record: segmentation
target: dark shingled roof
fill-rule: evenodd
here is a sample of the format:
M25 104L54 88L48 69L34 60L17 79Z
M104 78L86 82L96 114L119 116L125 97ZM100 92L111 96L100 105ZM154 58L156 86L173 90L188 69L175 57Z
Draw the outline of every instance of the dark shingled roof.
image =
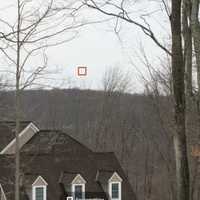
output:
M105 184L112 176L114 172L114 171L99 170L97 172L96 181L101 182L99 183Z
M96 153L89 149L73 138L65 133L55 130L41 130L32 137L22 149L21 160L21 169L22 177L21 175L22 196L21 200L31 199L30 190L31 192L31 186L38 176L42 176L48 184L47 199L50 200L64 200L67 194L66 187L70 186L72 180L79 174L86 180L86 198L101 198L108 199L104 188L106 183L113 173L116 171L123 180L122 187L122 200L134 200L135 196L127 179L114 153ZM0 181L7 196L7 200L14 200L13 192L14 190L14 160L12 156L0 155ZM99 172L99 177L97 176Z
M0 136L1 140L0 145L0 151L2 151L15 137L15 122L13 121L0 121ZM30 121L21 121L20 124L20 131L21 131L30 124Z
M68 185L72 183L73 179L76 177L77 173L78 172L68 172L64 171L66 172L62 172L60 178L59 179L59 183L63 183Z
M78 154L76 153L92 152L92 151L81 143L76 140L64 132L57 130L41 130L33 136L26 144L22 149L22 152L43 153L55 152L59 153L59 152L63 154L63 153Z

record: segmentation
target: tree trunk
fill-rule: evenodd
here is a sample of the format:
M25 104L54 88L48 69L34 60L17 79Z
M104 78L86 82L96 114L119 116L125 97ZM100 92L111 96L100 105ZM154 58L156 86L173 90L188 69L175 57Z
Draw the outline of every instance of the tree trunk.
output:
M197 75L198 91L198 100L200 100L200 26L198 17L199 11L199 0L192 0L192 6L191 19L192 35L194 43L195 56L196 60L197 71Z
M20 198L20 159L19 139L20 123L20 0L17 1L18 5L17 7L18 11L17 30L17 55L16 74L16 87L15 96L15 100L16 120L15 137L16 137L15 156L15 200L19 200Z
M182 17L182 21L184 45L184 58L185 70L186 88L186 97L190 99L192 95L192 36L190 23L191 21L191 5L190 0L183 0Z
M197 97L197 103L198 121L198 126L200 131L200 26L198 17L199 11L199 0L193 0L192 3L191 21L192 33L193 40L194 44L195 56L196 60L197 74L197 82L198 86Z
M171 19L172 41L172 72L174 96L175 106L174 105L175 113L175 120L176 130L174 136L174 146L175 154L177 182L177 200L189 200L189 172L187 152L187 145L185 129L185 96L184 73L185 73L184 66L183 55L182 51L181 30L181 0L172 0L172 12Z
M198 135L197 136L199 141L200 137L200 133L199 135L200 129L200 26L198 17L199 11L199 0L192 0L192 5L191 20L191 24L193 41L195 54L196 63L197 71L197 83L198 87L196 100L197 106L198 123L197 128ZM198 180L200 176L200 159L198 156L197 161L197 166L196 177L194 177ZM197 184L198 196L199 198L199 194L200 186L197 180ZM197 143L199 144L199 142Z

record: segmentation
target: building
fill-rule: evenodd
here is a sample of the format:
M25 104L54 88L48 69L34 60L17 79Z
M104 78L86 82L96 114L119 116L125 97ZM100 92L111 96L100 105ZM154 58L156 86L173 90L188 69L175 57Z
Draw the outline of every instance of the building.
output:
M69 135L61 131L55 130L40 130L34 123L27 121L21 122L20 137L21 160L20 179L20 200L50 200L93 199L116 200L134 200L135 196L130 184L114 153L110 152L95 152L90 149L73 138ZM14 160L15 144L15 135L14 133L15 123L11 121L0 122L0 188L1 200L14 200L14 184L15 164Z

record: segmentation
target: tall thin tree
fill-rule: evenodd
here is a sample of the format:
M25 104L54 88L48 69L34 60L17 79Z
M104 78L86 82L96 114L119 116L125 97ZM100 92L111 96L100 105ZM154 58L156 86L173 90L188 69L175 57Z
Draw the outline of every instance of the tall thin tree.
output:
M71 40L77 35L77 29L84 24L81 22L75 21L75 12L79 9L71 2L57 2L53 0L44 1L24 0L16 0L16 18L14 22L7 19L0 19L0 23L3 27L0 33L0 43L1 41L0 51L9 65L9 68L4 71L8 71L15 76L15 81L12 85L15 91L15 137L16 141L15 146L15 200L20 200L20 139L19 135L20 131L20 123L22 119L21 100L21 95L24 89L33 86L38 79L43 77L47 72L47 60L48 62L46 51L47 48L59 45ZM65 32L70 30L73 32L68 36L62 37ZM35 58L36 57L42 62L36 62L40 64L34 64ZM62 10L59 3L69 9ZM56 22L52 25L53 20ZM13 65L15 70L12 69ZM34 62L32 60L34 56Z

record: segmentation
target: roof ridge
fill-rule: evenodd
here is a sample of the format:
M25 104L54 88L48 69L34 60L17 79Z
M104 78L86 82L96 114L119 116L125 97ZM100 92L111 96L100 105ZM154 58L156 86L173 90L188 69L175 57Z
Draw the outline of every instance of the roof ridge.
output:
M91 149L75 138L66 132L66 131L58 129L40 129L39 132L53 132L54 131L58 133L66 135L68 137L80 145L88 150L92 153L93 153L92 149Z
M65 131L61 130L62 133L65 134L70 138L76 142L80 145L88 150L93 153L92 149L91 149L82 143L83 142L78 141L78 140L67 133Z

